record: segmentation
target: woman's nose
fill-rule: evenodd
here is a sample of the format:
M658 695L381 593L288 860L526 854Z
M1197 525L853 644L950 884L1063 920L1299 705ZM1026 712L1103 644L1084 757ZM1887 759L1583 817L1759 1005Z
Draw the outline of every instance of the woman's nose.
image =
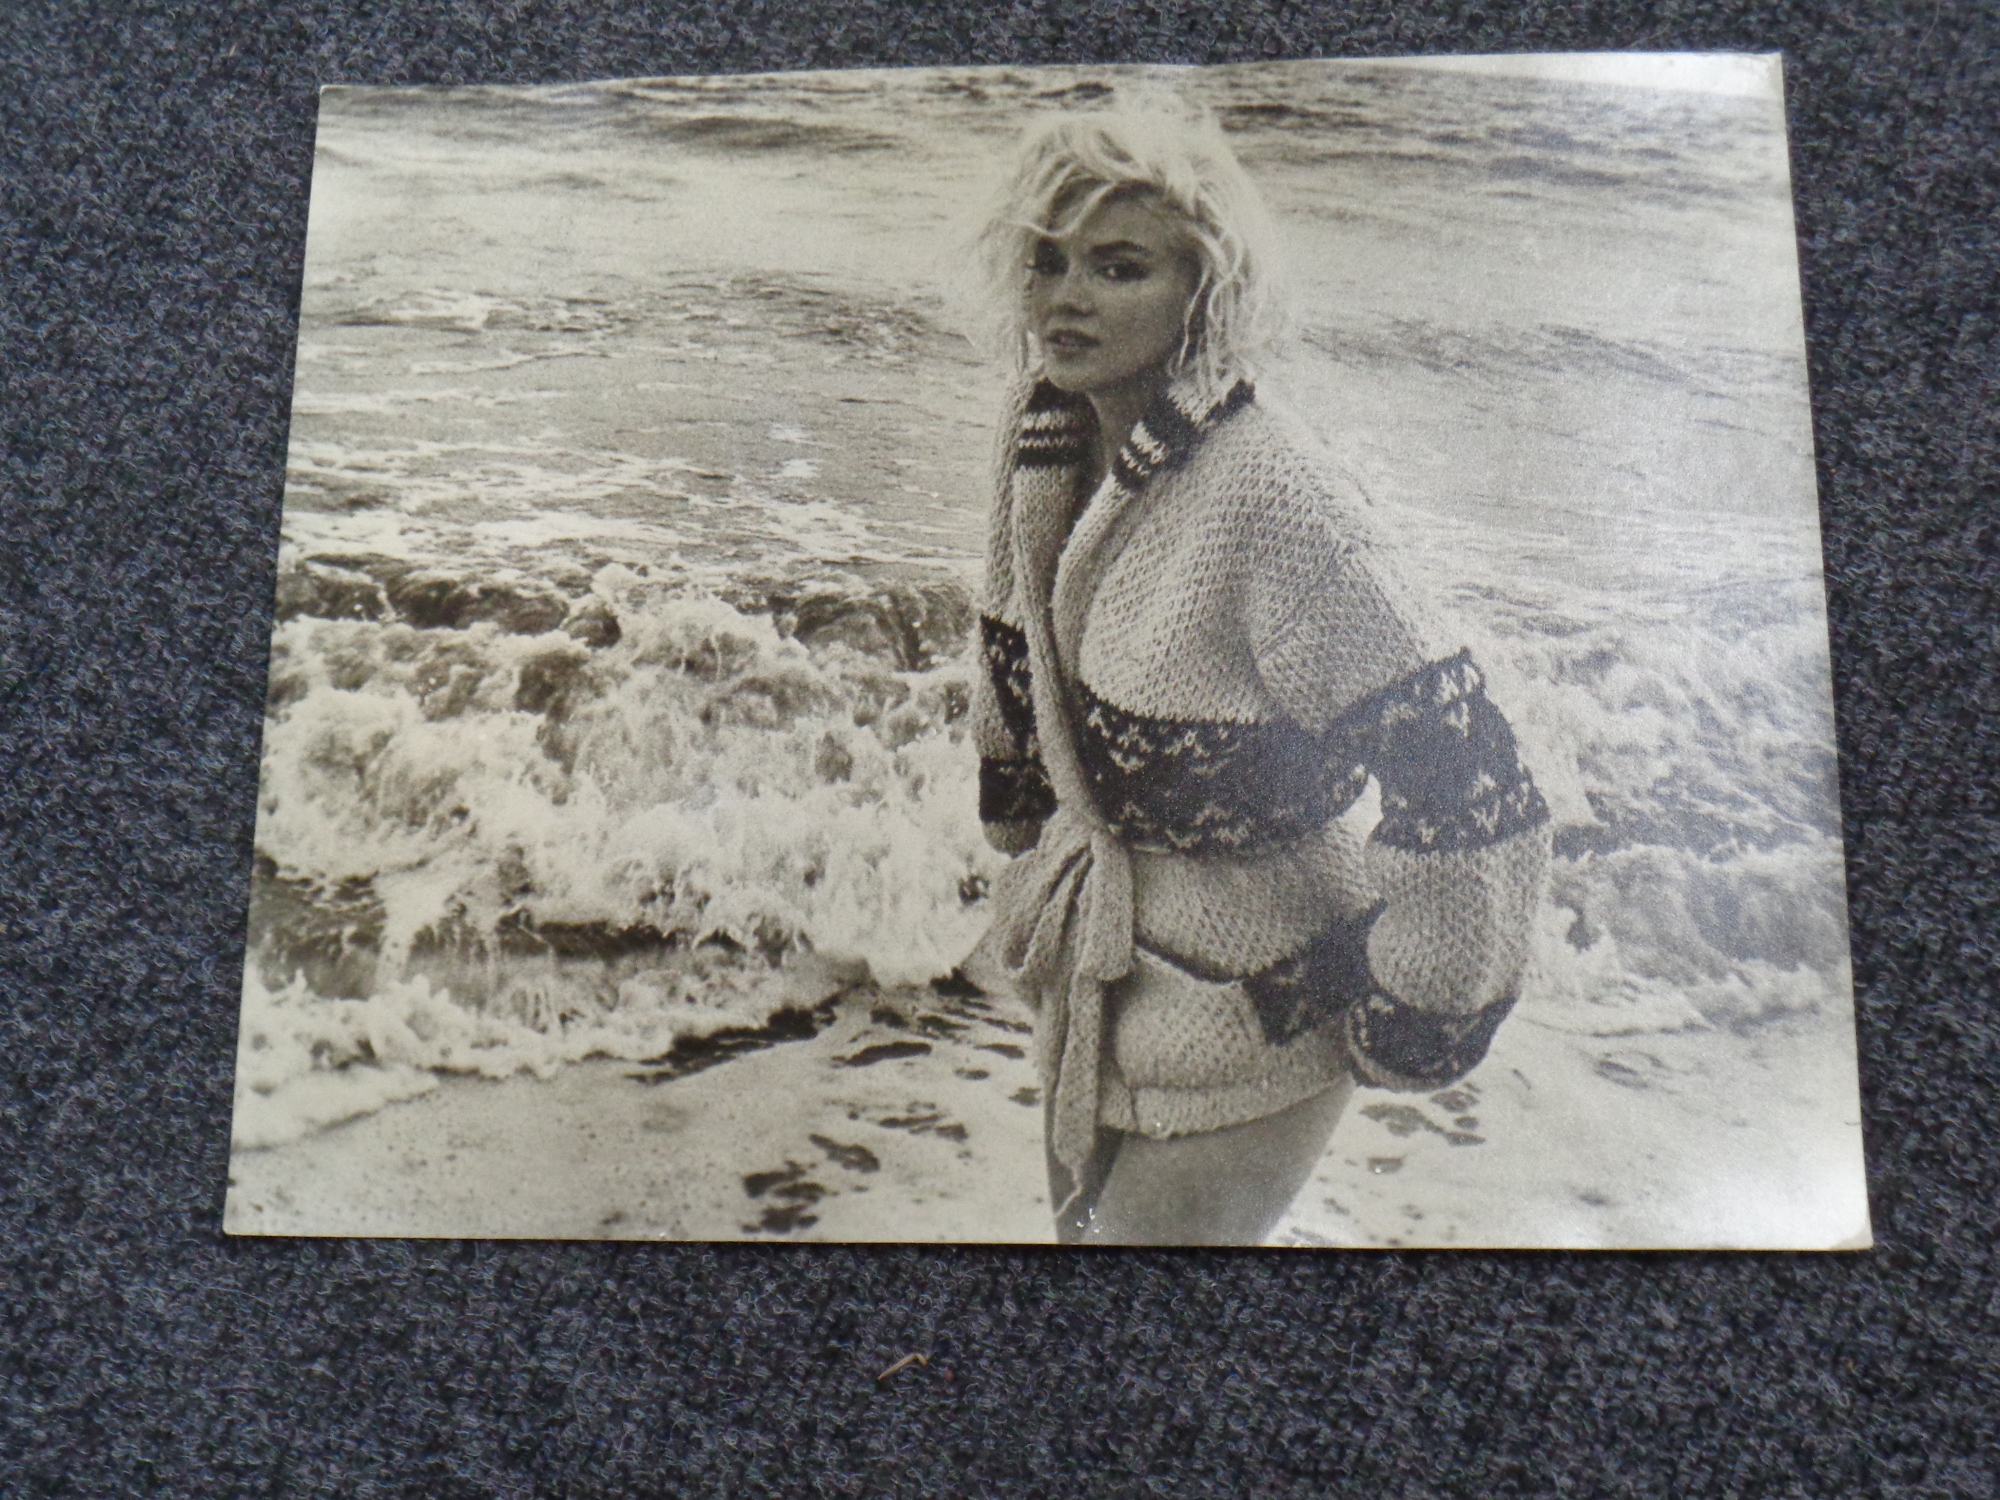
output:
M1091 306L1090 283L1085 269L1072 260L1053 290L1053 303L1059 308L1066 311L1089 311Z

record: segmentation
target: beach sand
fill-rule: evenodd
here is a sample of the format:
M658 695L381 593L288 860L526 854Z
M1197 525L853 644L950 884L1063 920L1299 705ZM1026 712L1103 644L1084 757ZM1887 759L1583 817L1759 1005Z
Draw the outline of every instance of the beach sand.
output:
M1006 1243L1051 1240L1041 1149L1042 1110L1022 1011L1000 999L860 985L841 993L797 1039L691 1053L682 1070L602 1058L503 1081L453 1077L431 1092L287 1145L235 1153L225 1223L231 1233L267 1234ZM1503 1029L1490 1058L1465 1084L1427 1096L1361 1090L1271 1243L1300 1247L1486 1246L1862 1248L1868 1241L1850 1068L1838 1027L1823 1017L1794 1017L1739 1036L1699 1030L1618 1037L1576 1034L1522 1015Z
M285 1146L235 1152L224 1224L230 1233L544 1238L732 1239L767 1235L811 1240L1034 1241L1051 1238L1040 1150L1041 1106L1027 1047L1028 1018L996 1000L863 985L845 991L825 1009L818 1032L713 1059L697 1050L694 1072L600 1058L566 1066L546 1080L523 1074L503 1081L451 1076L432 1092Z
M1580 1034L1550 1023L1568 1018L1525 1005L1499 1034L1486 1062L1461 1084L1428 1096L1358 1091L1313 1177L1272 1239L1279 1244L1351 1246L1858 1249L1871 1243L1861 1164L1862 1143L1845 1017L1792 1016L1740 1033L1707 1028L1619 1035Z

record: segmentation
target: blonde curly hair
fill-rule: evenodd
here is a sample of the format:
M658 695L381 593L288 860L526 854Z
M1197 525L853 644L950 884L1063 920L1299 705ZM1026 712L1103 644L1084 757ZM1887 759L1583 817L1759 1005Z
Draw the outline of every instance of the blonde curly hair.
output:
M1196 373L1211 383L1253 371L1283 332L1274 228L1258 193L1208 110L1187 103L1153 98L1097 110L1064 112L1031 126L975 245L999 348L1024 372L1036 363L1025 314L1024 278L1037 242L1063 236L1105 200L1128 194L1148 195L1179 218L1199 257L1200 274L1173 374Z

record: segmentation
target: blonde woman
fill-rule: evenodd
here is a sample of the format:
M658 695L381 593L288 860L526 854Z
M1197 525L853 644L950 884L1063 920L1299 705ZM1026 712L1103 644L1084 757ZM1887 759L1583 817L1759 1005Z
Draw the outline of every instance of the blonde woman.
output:
M1258 401L1248 374L1273 332L1267 224L1253 188L1211 119L1155 108L1060 115L1031 132L982 244L1021 376L1003 427L982 621L984 664L974 713L988 838L1015 857L998 886L980 968L999 968L1034 1008L1058 1238L1109 1243L1260 1243L1311 1173L1356 1084L1435 1090L1475 1066L1514 999L1547 858L1547 812L1469 655L1428 646L1434 623L1387 583L1350 498L1297 435ZM1384 811L1364 843L1341 818L1374 778Z

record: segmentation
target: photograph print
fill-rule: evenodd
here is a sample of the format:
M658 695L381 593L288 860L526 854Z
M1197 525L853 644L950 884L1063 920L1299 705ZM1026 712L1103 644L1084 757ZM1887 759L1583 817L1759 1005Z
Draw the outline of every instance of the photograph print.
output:
M1860 1248L1869 1244L1813 450L1779 61L1770 55L1602 54L1154 67L912 69L503 87L328 88L320 102L263 740L225 1228L260 1234L1290 1246Z

